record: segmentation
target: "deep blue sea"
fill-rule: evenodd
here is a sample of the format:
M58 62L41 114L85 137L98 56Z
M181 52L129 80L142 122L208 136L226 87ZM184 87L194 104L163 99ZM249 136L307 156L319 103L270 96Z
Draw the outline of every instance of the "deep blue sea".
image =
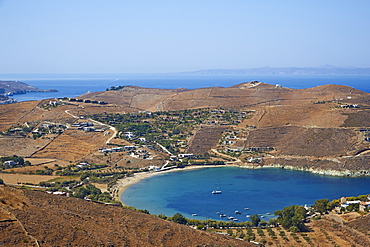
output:
M60 92L50 93L31 93L16 95L12 97L19 101L35 100L59 97L76 97L89 91L94 92L103 91L112 86L126 85L130 85L153 88L162 88L167 89L184 88L191 89L203 87L211 87L218 86L227 87L244 82L259 81L275 85L276 84L295 89L314 87L319 85L330 84L347 85L363 91L370 92L370 75L343 75L323 76L317 75L313 76L289 75L212 75L203 75L180 73L174 73L172 74L0 74L0 80L16 80L21 81L41 89L56 89Z
M324 176L301 171L296 171L276 168L254 169L249 169L234 167L220 167L216 168L208 168L161 174L145 179L131 186L122 194L121 199L125 204L136 208L149 210L151 214L171 216L178 212L188 218L221 220L217 212L235 217L242 221L249 220L245 215L260 214L266 221L273 216L275 211L291 205L312 205L318 199L327 199L331 200L347 196L355 196L369 193L370 177L356 177L358 178ZM222 190L222 194L212 194L211 192L219 188ZM236 210L241 211L241 215L233 214Z

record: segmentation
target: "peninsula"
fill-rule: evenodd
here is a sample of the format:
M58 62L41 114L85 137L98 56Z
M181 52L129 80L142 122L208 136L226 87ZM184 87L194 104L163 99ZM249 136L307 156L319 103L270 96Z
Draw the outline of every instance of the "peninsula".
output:
M43 90L38 88L19 81L0 81L0 103L13 103L17 102L10 98L15 94L24 94L28 92L57 92L57 90L55 89L49 89Z

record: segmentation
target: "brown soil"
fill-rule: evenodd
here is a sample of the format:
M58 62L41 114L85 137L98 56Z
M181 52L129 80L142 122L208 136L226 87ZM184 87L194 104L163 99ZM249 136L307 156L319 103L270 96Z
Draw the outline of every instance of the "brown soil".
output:
M48 181L52 179L58 178L58 176L46 175L38 175L20 174L16 174L0 173L0 178L6 183L13 184L24 183L22 184L27 183L37 184L40 182Z
M35 246L35 240L42 246L256 246L245 241L235 239L225 236L192 229L189 227L162 220L156 217L127 209L90 202L79 199L53 195L37 191L14 189L7 186L0 186L0 218L8 221L0 221L0 245L5 246Z
M225 129L224 127L204 126L198 131L196 133L189 144L189 149L188 147L187 153L202 154L208 153L213 147L217 146L217 145L222 134Z
M42 149L34 153L31 157L38 158L42 157L47 158L56 158L74 162L80 160L84 157L96 151L105 144L105 141L109 138L103 134L105 133L89 132L84 132L83 130L71 129L67 129L64 133L59 136Z
M350 213L347 215L335 215L337 214L323 216L321 220L310 220L305 224L306 230L302 232L294 233L288 231L281 227L271 228L273 235L266 229L257 230L256 228L252 229L256 242L262 243L266 246L305 246L303 247L318 246L332 247L339 246L370 246L369 227L369 222L370 216L369 214L359 217L358 213ZM243 233L248 236L248 232L247 229L242 229ZM237 230L233 230L233 234L237 234Z
M250 132L246 143L246 147L274 147L276 150L278 155L289 155L312 156L318 157L331 156L335 156L355 154L358 150L362 143L362 136L360 132L349 129L335 128L311 128L287 126L288 127L282 127L258 129Z

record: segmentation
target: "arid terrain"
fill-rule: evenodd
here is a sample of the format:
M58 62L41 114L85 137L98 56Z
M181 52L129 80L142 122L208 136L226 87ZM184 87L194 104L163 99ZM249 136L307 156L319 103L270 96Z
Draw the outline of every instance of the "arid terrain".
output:
M43 192L17 189L0 185L0 246L141 246L256 246L242 240L237 240L223 235L192 229L186 226L166 221L150 215L127 209L90 202L79 199L47 194Z
M217 164L236 165L256 168L267 166L282 167L338 176L368 176L370 165L370 94L346 86L328 85L305 89L291 89L254 81L225 88L175 89L171 90L142 88L134 86L124 86L116 90L85 94L76 98L55 99L0 105L0 155L9 163L2 164L0 178L7 184L51 185L71 181L81 182L80 186L92 184L116 196L117 190L110 190L117 180L141 169L164 169L195 164ZM72 198L58 197L40 192L11 189L1 186L2 191L19 199L19 204L15 201L7 202L11 196L1 198L5 217L8 211L15 215L2 222L7 245L33 245L34 239L25 234L15 216L38 242L50 245L52 239L57 239L60 246L64 243L94 245L98 243L132 246L218 246L242 246L249 243L226 239L221 236L191 230L135 211L116 208ZM264 239L269 246L309 246L311 242L316 246L366 246L366 235L357 238L357 232L369 231L360 226L369 219L367 215L349 221L338 226L325 216L322 220L308 223L310 243L301 236L300 242L293 236L289 236L288 240ZM25 158L23 164L10 162L17 157ZM342 232L352 232L354 236L345 238ZM69 206L57 206L67 199ZM47 228L58 228L49 235ZM112 215L105 218L100 210ZM93 228L90 219L94 219L97 227ZM328 241L329 234L333 241ZM71 189L65 185L64 190ZM263 241L257 237L255 241Z
M86 121L84 117L96 114L124 114L142 111L179 111L189 109L224 109L241 112L245 111L252 112L247 118L243 118L232 124L225 124L214 121L210 123L202 123L192 130L193 134L187 141L189 145L184 152L199 153L207 153L213 148L223 149L239 147L243 151L253 147L272 148L269 152L261 152L257 155L265 158L258 164L246 164L250 165L284 165L294 160L295 165L305 167L311 164L314 168L321 169L315 164L323 164L323 168L348 173L368 170L368 152L370 144L366 139L370 125L368 121L370 98L370 94L345 86L329 85L297 90L275 86L257 82L239 84L229 88L204 88L191 90L183 89L170 90L141 88L129 86L117 91L108 91L84 95L77 101L59 100L57 107L48 107L49 100L27 102L5 105L0 105L0 131L16 128L29 127L31 132L21 135L2 135L0 139L0 155L6 156L15 155L32 158L56 159L65 165L62 161L73 163L88 160L92 162L107 162L98 152L98 148L105 148L108 140L112 143L120 139L110 139L116 134L107 123L101 123L101 132L85 132L70 126L74 123ZM62 124L68 127L65 131L34 138L30 134L41 125L46 123ZM235 143L218 146L218 139L223 131L230 130L238 132ZM113 164L128 159L112 153L109 158L109 163ZM252 154L243 152L238 157L244 163ZM166 153L156 152L156 158L160 160L166 159ZM152 164L150 160L141 161L143 167ZM102 101L106 104L92 104L98 102Z

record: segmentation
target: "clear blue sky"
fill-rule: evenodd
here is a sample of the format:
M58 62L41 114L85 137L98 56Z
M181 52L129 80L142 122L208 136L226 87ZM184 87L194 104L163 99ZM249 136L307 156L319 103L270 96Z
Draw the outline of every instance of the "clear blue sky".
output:
M175 72L208 69L230 69L253 68L266 66L275 67L300 67L321 66L327 64L338 66L370 67L370 0L364 0L226 0L190 0L186 1L160 0L0 0L0 73L120 73Z

